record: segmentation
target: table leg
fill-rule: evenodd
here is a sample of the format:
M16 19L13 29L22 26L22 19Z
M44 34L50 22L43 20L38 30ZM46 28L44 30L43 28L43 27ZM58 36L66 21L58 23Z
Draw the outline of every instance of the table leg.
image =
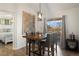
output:
M35 50L35 41L36 40L32 41L32 52L36 51ZM34 52L33 55L35 56Z
M29 40L29 57L31 52L30 53L31 48L30 50L31 46L31 40Z
M26 56L27 54L27 39L26 41Z
M41 57L41 45L39 41L39 51Z

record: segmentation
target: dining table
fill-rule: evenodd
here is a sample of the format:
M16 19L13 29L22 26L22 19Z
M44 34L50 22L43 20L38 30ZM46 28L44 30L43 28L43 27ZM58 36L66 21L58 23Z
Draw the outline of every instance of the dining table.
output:
M39 48L38 47L39 54L37 54L41 56L41 43L40 43L42 40L43 39L43 35L41 34L27 34L29 35L24 35L21 37L26 38L26 43L28 40L29 46L28 45L29 51L29 56L32 54L30 53L34 53L34 49L36 48L32 48L31 50L31 44L35 46L35 43L38 42ZM27 42L26 44L26 50L27 50ZM26 52L27 52L27 51L26 51Z

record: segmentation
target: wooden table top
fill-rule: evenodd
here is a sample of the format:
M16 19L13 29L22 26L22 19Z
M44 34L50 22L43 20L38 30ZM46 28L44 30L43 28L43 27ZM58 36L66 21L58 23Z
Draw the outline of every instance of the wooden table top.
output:
M38 34L34 34L36 35L31 35L23 36L21 37L33 40L42 40L43 39L42 35Z

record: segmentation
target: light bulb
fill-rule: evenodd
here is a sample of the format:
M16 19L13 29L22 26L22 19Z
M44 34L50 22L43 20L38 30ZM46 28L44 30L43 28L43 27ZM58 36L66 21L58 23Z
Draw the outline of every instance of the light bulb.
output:
M43 16L39 13L38 17L41 19L42 17Z

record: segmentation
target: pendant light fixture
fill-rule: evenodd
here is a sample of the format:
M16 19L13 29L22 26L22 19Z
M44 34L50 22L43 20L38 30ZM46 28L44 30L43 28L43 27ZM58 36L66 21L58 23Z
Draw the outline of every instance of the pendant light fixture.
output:
M42 16L41 7L41 3L39 3L39 11L37 13L38 21L41 21L42 20Z

